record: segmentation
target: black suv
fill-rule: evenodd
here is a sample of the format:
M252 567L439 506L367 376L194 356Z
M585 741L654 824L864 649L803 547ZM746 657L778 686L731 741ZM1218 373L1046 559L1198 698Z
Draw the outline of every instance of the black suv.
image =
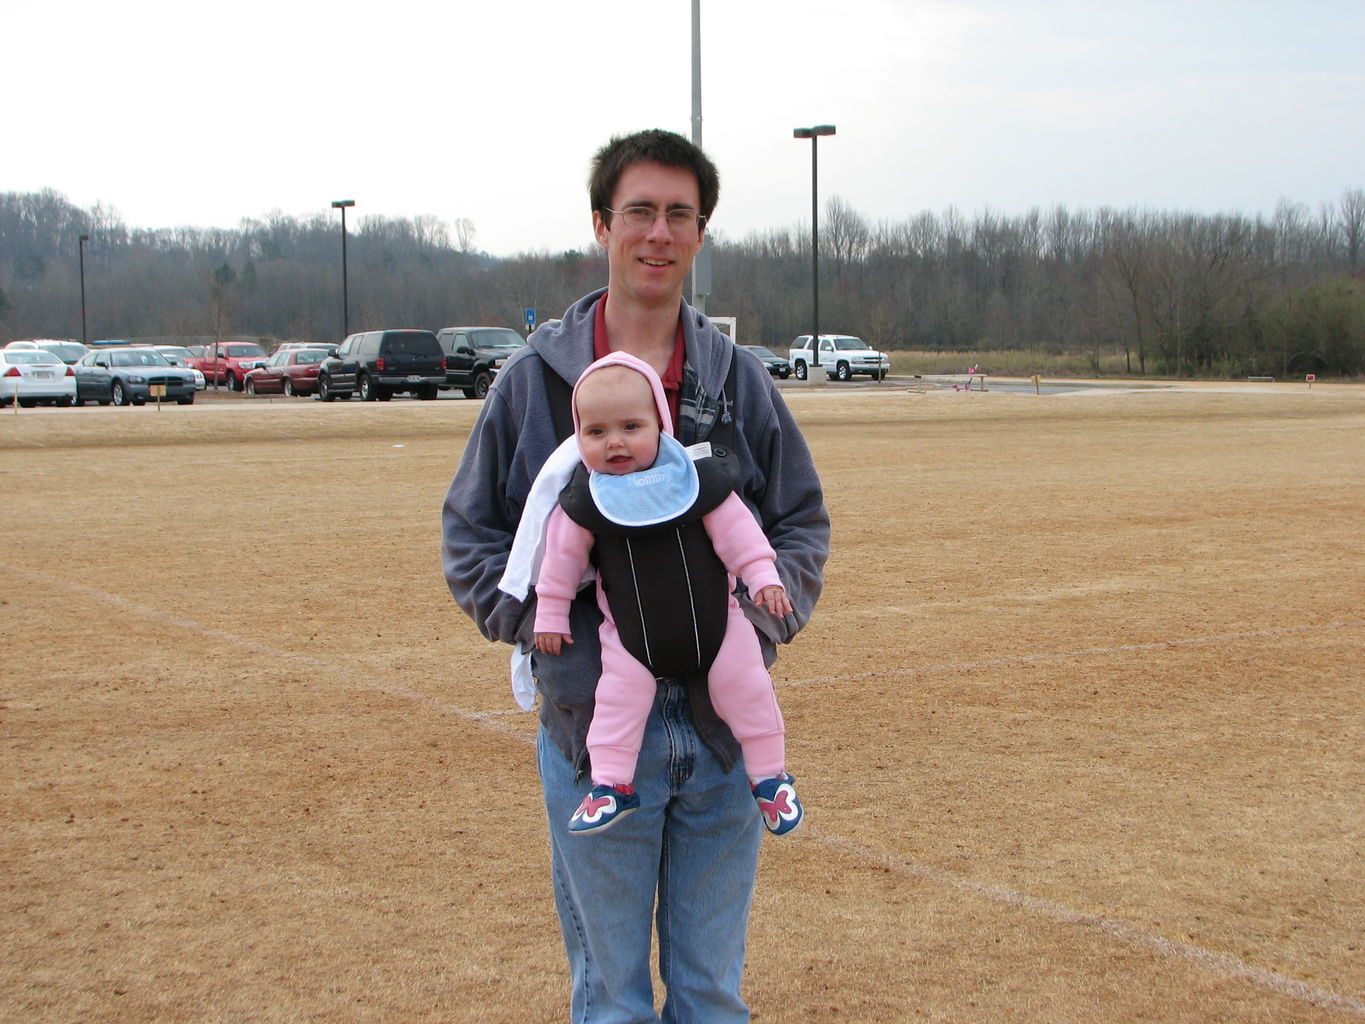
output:
M357 391L363 401L387 400L399 392L409 392L422 399L436 399L438 388L446 382L445 357L434 333L422 330L386 330L353 334L345 339L334 355L324 360L319 368L318 393L321 400L348 399Z
M509 328L499 327L447 327L436 334L447 360L446 387L461 388L467 398L484 398L498 369L509 355L526 344L519 333Z

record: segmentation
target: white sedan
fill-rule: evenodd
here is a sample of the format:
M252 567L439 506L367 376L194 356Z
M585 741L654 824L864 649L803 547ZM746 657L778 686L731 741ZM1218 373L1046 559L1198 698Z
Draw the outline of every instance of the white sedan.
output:
M76 394L76 378L73 369L50 352L40 349L22 349L6 348L0 351L0 407L6 407L16 400L20 406L31 407L39 403L69 406L74 403Z

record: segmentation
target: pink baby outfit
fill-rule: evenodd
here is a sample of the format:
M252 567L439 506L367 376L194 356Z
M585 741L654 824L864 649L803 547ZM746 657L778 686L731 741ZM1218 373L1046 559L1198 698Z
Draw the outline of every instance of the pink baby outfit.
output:
M782 773L785 762L784 725L756 635L732 592L716 597L727 601L725 635L706 675L711 702L742 748L747 773L754 778ZM599 631L602 653L602 673L596 689L596 706L587 738L593 783L611 785L632 783L645 724L656 696L655 672L625 650L599 579L598 604L605 617ZM546 524L544 551L536 584L537 609L534 629L538 633L569 633L569 606L583 578L595 541L594 534L568 517L563 508L556 505ZM753 594L781 582L775 567L775 555L753 515L734 492L701 519L704 529L729 576L729 592L738 576ZM625 353L613 353L589 366L575 387L573 409L575 434L578 428L577 388L587 376L606 365L624 365L641 373L651 385L663 432L671 436L673 426L661 383L649 365Z

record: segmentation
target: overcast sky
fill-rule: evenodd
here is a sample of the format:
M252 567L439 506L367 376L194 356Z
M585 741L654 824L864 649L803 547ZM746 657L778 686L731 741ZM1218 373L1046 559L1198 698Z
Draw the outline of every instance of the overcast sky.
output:
M356 200L347 226L368 214L473 220L476 247L498 255L593 245L584 182L592 152L611 134L652 126L691 132L691 0L462 0L323 5L282 0L205 4L153 0L23 4L5 14L7 94L0 191L57 190L78 206L113 206L129 227L228 227L276 211L307 218L342 198ZM712 227L730 238L810 221L810 144L792 139L792 128L832 122L838 134L819 143L820 197L836 194L873 221L904 219L924 210L1017 212L1053 204L1271 213L1281 198L1317 207L1365 184L1365 4L1357 0L1188 0L1117 3L1090 0L702 0L703 143L721 169L723 192Z

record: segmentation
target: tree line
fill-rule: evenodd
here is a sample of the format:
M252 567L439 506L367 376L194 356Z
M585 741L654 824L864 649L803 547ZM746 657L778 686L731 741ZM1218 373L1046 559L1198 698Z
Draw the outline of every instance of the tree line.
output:
M1365 375L1365 191L1350 190L1316 209L1284 200L1270 217L1132 209L1070 210L1063 205L1009 216L987 209L970 216L951 208L894 221L869 221L836 195L827 201L820 221L821 329L858 335L884 349L962 352L1005 349L1088 354L1098 372L1101 357L1121 352L1128 372L1139 375L1276 376L1303 373ZM342 331L339 222L324 212L304 219L275 212L228 229L130 229L109 207L79 208L50 191L0 194L0 342L23 337L81 337L81 261L83 257L88 338L255 338L336 341ZM605 282L605 259L598 251L530 252L498 258L476 250L472 223L369 215L347 226L349 318L352 329L487 324L521 327L524 308L534 308L542 321L559 314L578 296ZM712 234L714 286L706 310L737 317L742 339L784 351L793 337L810 331L812 265L808 223L730 237Z

